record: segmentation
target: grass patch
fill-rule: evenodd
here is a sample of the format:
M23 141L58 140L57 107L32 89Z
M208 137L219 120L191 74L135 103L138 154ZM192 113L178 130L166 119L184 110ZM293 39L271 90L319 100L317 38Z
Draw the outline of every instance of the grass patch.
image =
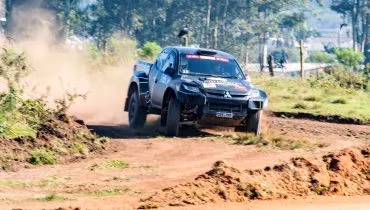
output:
M312 96L308 96L302 99L305 101L312 102L318 102L322 100L319 96L311 95Z
M17 188L23 188L32 186L34 185L30 182L14 180L0 180L0 187Z
M129 164L126 162L122 160L109 160L107 161L106 161L104 165L105 165L106 168L121 169L125 169L129 167Z
M31 152L31 156L28 161L32 164L35 165L40 165L45 164L52 165L57 163L57 159L58 159L57 155L52 151L48 149L44 148L39 148L41 149L37 149Z
M343 98L336 98L338 99L334 99L331 103L336 104L348 104L348 103L347 99Z
M129 164L126 162L122 160L108 160L101 164L96 164L96 163L90 166L90 170L95 171L93 170L102 169L125 169L129 167Z
M119 195L128 194L140 194L140 192L138 191L134 191L128 188L110 188L112 189L107 189L99 191L96 191L89 194L89 195L99 197L115 196Z
M236 133L232 135L231 139L235 141L235 144L248 145L255 145L261 147L266 147L277 148L285 150L308 149L321 148L327 146L327 145L316 143L311 142L307 140L301 139L294 139L279 135L262 135L256 136L252 134L238 133Z
M42 197L36 198L34 200L46 202L55 201L62 201L66 200L66 198L61 196L59 196L55 194L48 194L50 195L46 195Z
M369 107L370 101L370 93L357 89L351 89L340 86L335 86L331 85L323 86L312 85L312 82L308 81L301 81L300 79L276 77L274 78L261 76L253 78L253 81L255 85L263 89L268 93L269 101L269 105L268 110L274 112L295 113L305 113L314 115L329 116L337 116L344 119L353 119L360 122L366 123L370 123L370 111Z
M85 147L87 146L83 144L78 142L76 142L72 144L70 149L73 154L77 154L88 155L89 151L87 147Z
M296 103L293 107L293 109L305 109L303 110L308 109L308 105L307 104L303 102L298 102L300 103Z
M38 186L43 187L56 187L61 185L65 183L65 182L69 179L65 178L55 175L51 176L50 176L41 180L40 181L38 185Z

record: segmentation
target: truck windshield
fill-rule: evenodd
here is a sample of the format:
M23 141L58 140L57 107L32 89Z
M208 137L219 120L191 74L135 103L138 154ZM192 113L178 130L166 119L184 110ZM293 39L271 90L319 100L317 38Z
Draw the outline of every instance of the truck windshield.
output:
M187 74L205 76L210 76L230 78L241 79L245 79L244 75L241 69L235 60L221 57L215 57L198 55L188 54L182 54L181 56L180 69L182 74Z

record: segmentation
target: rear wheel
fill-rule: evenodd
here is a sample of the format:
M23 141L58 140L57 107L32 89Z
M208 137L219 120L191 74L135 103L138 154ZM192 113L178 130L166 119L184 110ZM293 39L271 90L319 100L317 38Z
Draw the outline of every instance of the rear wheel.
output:
M261 128L261 124L263 112L264 111L261 110L257 111L248 113L247 120L247 124L245 128L246 130L246 132L253 133L257 135L261 134L260 133Z
M177 98L173 97L170 100L168 108L166 124L166 135L169 136L178 136L179 134L179 130L181 115L181 103Z
M140 107L138 92L137 91L133 91L130 96L129 101L128 109L129 121L129 125L130 127L135 129L139 129L143 127L145 123L147 114L146 115L146 110L142 107Z

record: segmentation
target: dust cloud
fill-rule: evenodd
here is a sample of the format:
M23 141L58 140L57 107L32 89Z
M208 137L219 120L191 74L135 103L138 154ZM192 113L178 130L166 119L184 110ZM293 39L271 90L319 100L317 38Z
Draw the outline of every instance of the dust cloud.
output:
M39 8L20 7L14 9L12 19L12 27L13 47L26 52L27 57L33 70L28 78L26 79L25 92L29 97L43 97L52 105L55 99L60 99L66 97L66 93L75 94L86 94L86 100L78 98L69 110L71 114L75 115L89 123L98 123L102 124L109 123L126 123L125 115L123 112L123 107L127 86L134 61L126 61L113 66L102 66L98 69L93 69L89 62L86 50L80 50L72 49L64 43L57 42L55 36L57 28L55 22L55 15L49 12Z

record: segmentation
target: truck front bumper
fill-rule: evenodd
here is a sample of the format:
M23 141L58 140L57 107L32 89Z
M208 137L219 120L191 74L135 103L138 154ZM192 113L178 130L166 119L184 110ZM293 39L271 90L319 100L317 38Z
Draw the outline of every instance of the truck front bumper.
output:
M198 116L200 124L207 124L229 126L235 126L240 124L248 116L248 112L261 110L265 107L265 103L267 103L267 99L262 97L257 97L251 98L247 96L245 97L241 97L227 98L219 96L210 96L206 94L201 93L197 93L191 94L179 91L177 96L180 101L185 104L189 106L198 106Z

